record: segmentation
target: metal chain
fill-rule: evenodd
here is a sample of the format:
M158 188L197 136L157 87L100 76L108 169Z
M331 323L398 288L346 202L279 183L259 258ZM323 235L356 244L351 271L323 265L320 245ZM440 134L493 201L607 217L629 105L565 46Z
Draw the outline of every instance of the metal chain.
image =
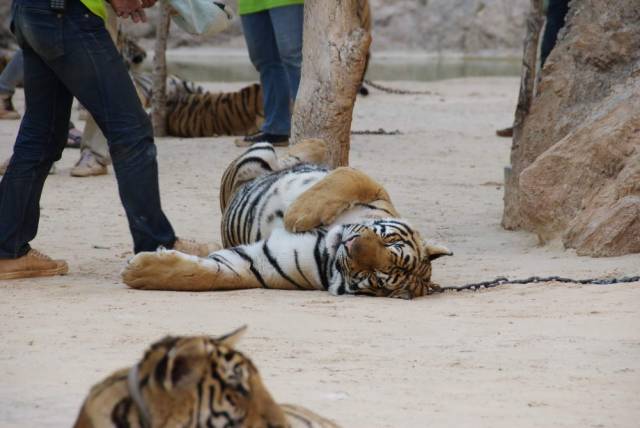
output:
M412 90L407 90L395 88L390 87L379 84L365 78L364 82L365 84L374 88L381 91L388 93L404 95L436 95L434 92L426 90L422 91Z
M382 128L378 128L377 130L352 130L351 133L353 135L402 135L401 131L397 129L392 131L388 131Z
M456 291L469 290L476 291L483 288L487 289L506 284L523 284L549 282L573 283L580 284L606 285L623 283L640 282L640 276L629 276L618 278L603 279L595 278L579 280L557 276L541 277L537 276L533 276L528 278L510 280L505 277L498 277L491 281L472 283L460 286L446 286L434 291L444 292L445 291Z

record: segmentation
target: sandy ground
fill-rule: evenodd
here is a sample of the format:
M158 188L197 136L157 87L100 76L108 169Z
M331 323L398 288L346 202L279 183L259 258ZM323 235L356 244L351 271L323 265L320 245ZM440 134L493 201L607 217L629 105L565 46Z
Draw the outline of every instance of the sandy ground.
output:
M166 334L220 334L247 323L250 328L241 348L258 364L267 385L279 401L303 404L349 427L637 427L640 416L640 284L617 286L542 285L506 286L479 292L448 293L412 301L331 296L322 292L253 291L199 294L131 291L120 282L119 273L130 253L130 239L113 175L87 179L70 178L68 173L79 153L68 149L44 191L40 232L33 246L70 262L71 273L65 277L0 282L0 427L69 427L89 387L115 369L133 364L148 344ZM358 99L353 129L401 129L402 136L354 136L352 147L352 165L363 169L386 185L400 211L428 237L449 245L456 256L435 263L434 278L446 286L507 276L559 274L577 277L639 275L640 255L602 259L579 258L556 243L540 248L534 235L504 231L499 227L502 205L502 167L507 164L510 140L494 137L494 129L509 125L517 91L517 79L467 79L421 84L395 84L433 90L436 96L388 95L373 91L371 97ZM167 139L158 141L163 204L180 237L219 241L218 181L226 164L241 151L231 144L231 138L187 140ZM9 154L18 123L0 122L0 158Z

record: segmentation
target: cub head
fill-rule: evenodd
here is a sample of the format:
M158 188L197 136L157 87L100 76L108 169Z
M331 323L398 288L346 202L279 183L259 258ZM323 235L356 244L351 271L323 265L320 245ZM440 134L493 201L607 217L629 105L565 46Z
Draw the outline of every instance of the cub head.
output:
M228 335L218 338L204 336L188 337L167 337L152 345L140 362L128 372L128 387L130 396L142 419L148 422L142 426L153 427L167 427L171 426L190 427L198 426L252 428L287 427L285 416L263 384L258 371L249 358L232 348L234 344L244 331L244 327Z
M127 67L131 70L137 70L141 68L142 64L146 58L147 54L144 48L143 48L131 38L123 34L123 40L121 41L122 51L122 56Z
M340 273L332 282L329 290L335 294L361 294L409 299L429 294L440 287L431 282L431 262L439 257L452 254L446 247L426 244L417 232L406 222L396 219L382 219L367 223L344 226L337 245L335 269Z

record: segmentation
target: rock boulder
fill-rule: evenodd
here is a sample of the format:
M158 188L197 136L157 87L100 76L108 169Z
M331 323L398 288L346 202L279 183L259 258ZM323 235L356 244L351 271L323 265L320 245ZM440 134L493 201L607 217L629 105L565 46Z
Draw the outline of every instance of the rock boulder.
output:
M507 182L503 225L510 229L524 229L537 233L543 242L560 236L566 247L575 248L580 255L609 256L640 252L640 9L630 0L574 0L571 4L567 24L545 66L536 96L524 124L521 138L512 145L512 174Z

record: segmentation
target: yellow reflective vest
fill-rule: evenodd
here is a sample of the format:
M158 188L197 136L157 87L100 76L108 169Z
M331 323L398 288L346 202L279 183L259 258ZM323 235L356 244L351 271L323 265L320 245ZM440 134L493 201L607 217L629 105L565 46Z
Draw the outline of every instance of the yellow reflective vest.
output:
M106 11L105 6L103 0L80 0L90 11L99 16L104 20L106 17Z

